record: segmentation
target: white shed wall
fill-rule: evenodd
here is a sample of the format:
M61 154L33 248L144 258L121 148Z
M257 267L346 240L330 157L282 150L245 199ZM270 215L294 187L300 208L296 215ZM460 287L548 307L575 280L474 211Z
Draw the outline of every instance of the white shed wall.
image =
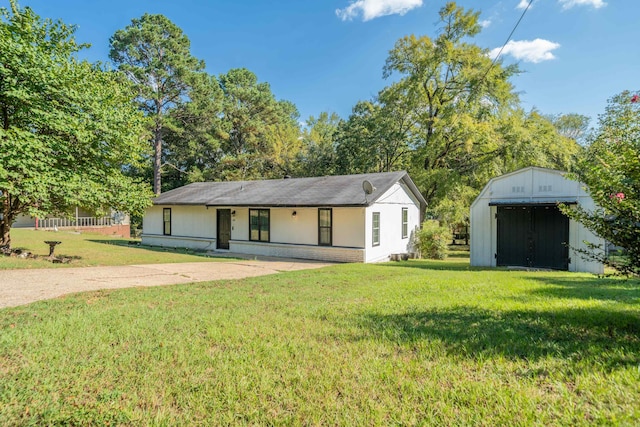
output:
M586 228L581 224L574 221L570 221L570 246L584 250L589 249L585 241L599 245L605 246L605 240L596 235ZM583 259L582 256L574 251L570 251L570 255L571 261L569 265L570 271L580 271L589 272L601 275L604 271L604 266L593 261ZM585 210L593 211L596 207L595 202L588 196L583 196L578 198L578 202Z
M497 206L488 206L492 202L509 202L552 203L556 201L576 200L583 208L591 210L595 208L595 204L581 184L565 177L562 172L541 168L531 167L495 178L489 182L471 206L470 219L471 230L470 246L471 266L477 266L496 267L495 255L497 251ZM596 236L581 224L570 220L569 227L569 246L585 249L584 241L604 245L604 240ZM598 262L583 260L580 255L570 250L570 255L569 271L577 271L590 272L598 274L603 272L603 266Z
M470 216L470 249L471 265L478 266L495 266L495 260L493 248L494 244L492 237L496 235L495 226L495 215L496 209L487 205L482 204L482 208L478 209L471 209Z

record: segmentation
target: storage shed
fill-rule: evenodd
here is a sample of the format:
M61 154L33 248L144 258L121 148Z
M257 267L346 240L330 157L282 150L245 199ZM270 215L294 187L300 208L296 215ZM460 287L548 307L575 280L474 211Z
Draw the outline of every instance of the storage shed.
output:
M565 172L537 167L529 167L491 179L471 206L470 220L471 230L471 266L513 266L597 273L603 273L603 264L584 259L571 248L587 248L585 241L604 247L604 240L563 214L557 206L561 203L571 206L579 205L588 210L595 209L595 204L581 183L568 179Z

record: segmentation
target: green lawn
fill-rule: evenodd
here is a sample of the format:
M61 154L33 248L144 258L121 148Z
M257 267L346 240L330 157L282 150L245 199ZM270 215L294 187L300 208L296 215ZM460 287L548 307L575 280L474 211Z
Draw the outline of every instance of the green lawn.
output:
M136 240L88 233L77 233L66 231L50 231L26 229L11 229L12 248L18 248L27 250L41 257L40 259L20 259L12 257L0 257L0 269L70 267L127 265L144 264L190 262L202 262L220 260L196 251L181 249L138 246L129 244ZM51 240L63 242L55 248L55 256L72 258L69 264L54 264L41 258L47 256L49 252L49 246L43 242Z
M468 261L458 258L441 262L414 261L376 265L339 265L315 271L300 271L244 280L87 293L0 311L0 425L417 425L637 425L640 418L640 283L572 273L469 270Z

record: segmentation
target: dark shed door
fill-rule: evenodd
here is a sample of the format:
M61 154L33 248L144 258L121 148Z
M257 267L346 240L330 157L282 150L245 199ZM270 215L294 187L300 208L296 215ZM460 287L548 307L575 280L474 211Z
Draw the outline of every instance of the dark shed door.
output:
M525 207L506 207L498 206L497 233L497 266L529 266L528 253L528 246L530 214L529 210Z
M567 244L569 239L569 219L559 211L558 207L532 207L532 213L533 241L534 245L533 250L533 267L548 268L562 270L568 270L568 248Z
M568 250L569 220L554 206L498 206L497 233L497 266L519 266L568 270Z
M229 242L231 235L231 214L230 209L217 209L217 249L229 249Z

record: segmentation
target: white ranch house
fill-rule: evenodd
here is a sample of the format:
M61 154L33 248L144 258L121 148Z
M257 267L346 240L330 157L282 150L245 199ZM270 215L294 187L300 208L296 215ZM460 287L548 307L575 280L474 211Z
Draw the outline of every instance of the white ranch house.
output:
M581 183L568 179L565 172L537 167L529 167L491 179L471 206L470 222L471 230L470 254L472 266L516 266L586 272L601 274L604 269L601 263L584 259L571 248L587 249L585 241L604 247L604 240L595 235L581 224L569 219L557 207L561 203L571 206L579 205L588 210L596 209L596 205Z
M412 253L415 233L420 224L427 203L407 173L396 172L254 181L193 183L164 193L153 200L153 206L147 209L143 223L142 244L170 247L182 247L247 254L346 262L376 262L389 260L392 255ZM362 186L367 180L374 188L367 195Z

